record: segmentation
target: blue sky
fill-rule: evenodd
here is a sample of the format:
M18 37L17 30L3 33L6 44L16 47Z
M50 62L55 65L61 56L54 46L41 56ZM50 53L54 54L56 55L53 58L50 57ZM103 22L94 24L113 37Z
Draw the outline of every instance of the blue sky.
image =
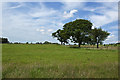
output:
M52 33L59 29L62 29L62 26L66 23L72 21L76 19L85 19L89 20L93 23L93 27L91 28L98 27L96 28L100 27L104 30L109 31L107 32L111 33L109 37L103 42L106 43L114 43L118 42L118 3L116 2L7 2L5 3L4 1L2 8L2 20L3 22L2 27L2 35L3 37L7 37L11 42L39 42L49 41L54 42L59 42L51 36Z

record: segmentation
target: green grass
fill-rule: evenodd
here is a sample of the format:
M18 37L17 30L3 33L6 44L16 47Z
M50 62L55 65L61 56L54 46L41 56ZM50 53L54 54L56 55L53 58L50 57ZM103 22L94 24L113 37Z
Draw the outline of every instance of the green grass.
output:
M2 77L5 78L118 78L118 51L116 50L104 50L98 49L100 50L95 49L75 48L71 48L67 46L56 45L48 44L50 45L28 44L3 44L2 47L2 68L3 66Z

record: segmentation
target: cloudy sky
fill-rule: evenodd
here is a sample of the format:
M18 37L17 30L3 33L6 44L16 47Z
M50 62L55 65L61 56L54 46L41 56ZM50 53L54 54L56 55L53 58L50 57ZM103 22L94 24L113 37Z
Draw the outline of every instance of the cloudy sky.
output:
M31 42L35 42L39 41L40 42L48 41L55 42L59 42L51 36L52 33L59 29L62 29L62 27L65 23L78 19L85 19L89 20L93 23L93 27L91 28L98 27L96 28L100 27L104 30L109 31L107 32L111 33L105 41L105 43L116 43L118 40L118 3L116 2L4 2L2 8L2 23L3 21L2 28L2 35L3 37L7 37L10 40L8 41L14 42L18 41L19 42L27 42L25 41Z

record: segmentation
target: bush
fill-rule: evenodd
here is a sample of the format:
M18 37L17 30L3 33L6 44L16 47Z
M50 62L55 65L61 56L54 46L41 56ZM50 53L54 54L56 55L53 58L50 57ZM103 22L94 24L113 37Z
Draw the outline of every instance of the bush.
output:
M29 44L29 42L26 42L26 44Z
M42 42L36 42L36 44L42 44Z
M20 44L18 42L14 42L14 44Z
M51 44L51 42L46 41L42 44Z
M51 43L54 44L60 45L57 43Z

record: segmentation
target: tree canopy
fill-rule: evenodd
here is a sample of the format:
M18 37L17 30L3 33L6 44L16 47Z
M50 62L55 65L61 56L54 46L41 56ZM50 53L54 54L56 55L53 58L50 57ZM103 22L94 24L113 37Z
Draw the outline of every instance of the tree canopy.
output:
M53 38L54 37L57 37L57 41L58 39L61 43L61 44L65 43L63 44L68 43L68 39L69 37L64 30L58 29L56 32L52 33Z
M72 39L71 40L75 43L79 43L79 48L81 44L85 42L85 38L88 38L89 32L92 28L92 23L90 21L82 19L78 19L72 22L70 22L64 25L63 28L71 37Z
M97 44L97 48L98 48L98 44L105 40L110 33L109 33L106 31L104 31L100 28L96 29L98 28L92 29L93 24L92 26L92 24L89 20L81 19L76 19L76 20L65 24L63 27L63 30L59 29L57 31L53 33L52 32L52 36L57 38L57 41L58 39L61 43L61 45L64 41L64 43L68 43L68 40L72 40L70 41L76 43L80 44L78 46L79 48L81 44L86 44L84 43L91 44Z
M101 42L104 41L108 36L109 35L111 34L106 31L104 31L100 28L96 29L98 28L94 28L93 30L92 28L91 34L93 41L93 42L97 44L97 48L99 48L99 43L103 43Z

